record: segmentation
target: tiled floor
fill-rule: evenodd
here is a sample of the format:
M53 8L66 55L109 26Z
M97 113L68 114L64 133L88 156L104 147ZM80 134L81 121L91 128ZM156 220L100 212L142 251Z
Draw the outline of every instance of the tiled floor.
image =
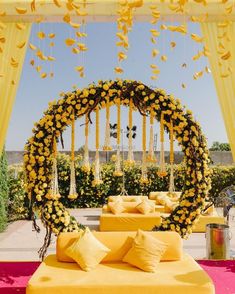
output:
M6 231L0 234L0 261L12 261L10 260L21 261L25 260L28 261L34 261L38 260L38 255L37 251L43 243L44 235L44 229L38 220L38 223L41 228L41 232L39 234L32 230L32 221L18 221L9 225ZM184 246L184 250L194 257L196 259L202 259L206 257L206 242L205 233L194 233L190 235L189 239L183 241ZM101 209L79 209L77 210L73 210L72 213L81 223L90 227L91 229L98 230L99 220L99 216L101 212ZM232 237L231 242L231 247L234 251L234 257L235 255L235 228L233 225L231 228ZM55 252L55 238L53 238L51 245L48 250L48 253L52 253Z

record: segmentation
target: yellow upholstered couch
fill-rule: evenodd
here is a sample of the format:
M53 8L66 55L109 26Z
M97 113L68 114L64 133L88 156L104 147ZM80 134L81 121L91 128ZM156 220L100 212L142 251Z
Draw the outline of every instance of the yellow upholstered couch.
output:
M57 248L56 255L50 255L44 260L28 282L26 294L73 294L77 293L82 294L127 294L131 293L140 294L144 292L148 294L180 294L184 293L197 294L211 294L215 293L214 286L211 280L198 264L188 255L182 252L182 241L178 234L174 232L151 232L151 235L168 244L167 249L157 267L157 272L153 273L145 272L122 261L123 257L130 248L131 244L130 240L135 236L136 232L94 232L95 237L111 250L99 265L95 269L88 272L82 271L77 264L73 262L69 257L65 255L65 250L75 239L78 233L64 233L60 234L57 240Z
M117 214L113 214L109 206L110 203L114 203L112 202L120 196L111 196L108 199L108 204L103 206L102 211L100 218L100 228L99 226L100 231L135 231L139 229L146 230L150 230L156 225L160 225L161 221L160 213L155 211L155 200L148 200L148 196L121 196L122 200L122 206L126 209L121 213ZM142 200L147 200L152 204L153 208L153 212L147 214L143 214L138 211L136 207Z
M155 210L159 212L161 216L167 217L177 204L181 195L181 192L175 192L171 194L169 192L163 191L159 191L157 192L150 192L149 197L152 201L156 200L156 203ZM214 210L214 206L210 206L205 213L201 215L198 221L193 228L193 232L205 232L207 224L212 223L224 224L225 223L225 219L223 217L219 216L215 209Z

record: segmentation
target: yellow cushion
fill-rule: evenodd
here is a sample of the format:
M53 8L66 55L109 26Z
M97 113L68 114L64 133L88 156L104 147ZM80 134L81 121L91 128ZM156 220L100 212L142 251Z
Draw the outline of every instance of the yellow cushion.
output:
M152 202L146 201L145 200L143 201L139 204L136 206L137 210L143 214L147 214L153 212L154 212L155 208L155 207L154 203L152 206Z
M87 227L85 231L85 232L78 237L76 241L69 247L66 250L66 254L77 262L80 267L85 271L89 271L95 268L100 262L107 254L110 250L110 249L105 246L99 241L93 235Z
M131 248L124 257L123 261L135 266L145 271L150 272L155 272L158 264L160 261L162 256L166 250L167 246L168 245L164 243L153 237L149 234L146 232L139 230L138 230L137 234L133 241L132 247Z
M117 196L109 196L108 198L108 202L118 202L116 201L122 202L123 201L123 197L119 195Z
M122 203L123 202L115 201L117 202L112 202L108 204L109 208L113 214L119 214L125 211L125 209Z
M101 262L120 262L123 258L132 245L132 240L136 235L137 228L135 231L103 232L92 232L96 239L97 239L103 244L111 250L104 258ZM182 240L178 233L170 231L154 231L152 232L148 232L150 235L167 244L168 246L166 251L161 260L180 260L182 255ZM60 233L57 238L56 247L56 254L58 261L74 263L75 261L65 254L67 248L76 240L80 233L76 232L67 232L65 233ZM143 221L139 223L141 224L145 220L149 219L148 215L143 215L139 213L138 215L138 219ZM120 219L116 215L110 214L113 218ZM150 216L150 221L152 218ZM108 226L108 219L107 224Z
M146 196L140 196L142 195L136 196L130 195L126 196L122 196L118 195L120 196L109 196L108 198L108 202L111 202L116 201L117 197L121 199L124 202L139 202L145 199L147 200L149 198Z
M168 199L165 203L164 208L165 208L165 212L167 213L171 213L178 205L177 203L173 202L172 201Z

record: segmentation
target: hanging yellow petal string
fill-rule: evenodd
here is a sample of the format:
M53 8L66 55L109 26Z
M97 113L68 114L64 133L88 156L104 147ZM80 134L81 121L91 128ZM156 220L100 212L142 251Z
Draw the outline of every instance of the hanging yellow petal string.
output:
M94 175L94 179L92 183L93 186L99 185L103 182L102 181L100 177L100 171L99 154L99 108L97 105L96 110L96 155L95 160Z
M175 191L174 180L174 135L173 126L173 122L171 119L170 124L170 175L169 188L169 192L172 193Z
M89 139L89 122L88 115L86 112L85 119L85 140L84 155L84 159L83 163L82 168L84 172L88 172L90 171L89 154L88 137Z
M106 121L105 136L105 140L103 148L104 151L111 151L112 149L111 145L110 144L110 104L109 99L108 97L106 104Z
M132 99L130 99L129 106L129 119L128 123L129 127L129 136L128 140L129 138L128 145L128 157L127 162L132 164L133 163L134 163L133 149L132 140L132 135L133 119L133 103Z
M68 198L72 200L76 199L78 196L77 192L76 191L76 184L75 167L75 119L74 112L73 110L72 116L71 133L71 157L70 174L70 189L69 193Z
M144 184L148 183L147 173L146 160L146 117L147 116L143 115L142 120L142 173L141 178L140 180L142 184Z
M117 104L117 153L116 157L115 166L114 176L123 176L123 173L121 169L121 158L120 154L121 134L121 103L120 99L118 99Z
M163 177L167 175L165 164L165 160L164 147L164 114L162 111L160 121L160 142L161 146L160 155L160 169L158 173L159 178L160 177Z

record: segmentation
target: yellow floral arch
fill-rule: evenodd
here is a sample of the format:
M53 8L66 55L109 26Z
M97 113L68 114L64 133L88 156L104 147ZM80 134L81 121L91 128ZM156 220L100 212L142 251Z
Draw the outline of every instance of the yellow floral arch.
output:
M161 113L164 113L165 130L169 133L170 123L171 119L174 127L174 135L182 149L184 153L185 167L185 184L179 204L170 215L169 217L163 218L161 226L153 228L156 230L172 230L176 231L183 237L190 233L193 225L198 218L205 205L205 198L210 188L211 182L210 178L209 161L209 157L205 138L202 134L200 126L193 118L191 111L185 110L181 105L179 100L175 100L173 96L165 94L164 90L152 89L140 82L127 80L116 80L114 81L99 81L97 85L93 84L82 90L78 89L74 91L65 94L56 102L50 103L48 109L44 112L44 116L36 123L33 129L33 135L27 142L25 147L24 162L28 193L34 208L38 209L43 223L47 229L47 234L42 251L46 249L50 242L51 233L78 231L84 228L68 212L59 199L48 199L49 185L52 175L52 156L53 142L56 137L58 141L67 126L71 125L73 118L77 119L87 113L89 118L91 112L98 107L103 109L108 101L112 106L119 102L123 105L128 107L131 99L136 109L143 115L149 115L150 111L152 110L156 119L160 121Z

